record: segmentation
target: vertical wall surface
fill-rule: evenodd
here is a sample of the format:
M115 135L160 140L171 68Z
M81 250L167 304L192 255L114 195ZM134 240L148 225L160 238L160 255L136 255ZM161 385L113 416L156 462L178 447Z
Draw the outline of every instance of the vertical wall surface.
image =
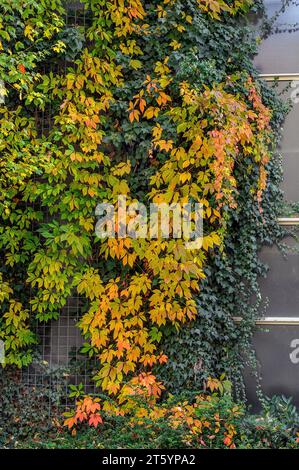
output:
M254 340L254 345L260 365L261 383L263 391L268 396L278 395L293 396L295 404L299 406L299 256L298 243L292 238L288 237L284 240L288 247L284 256L276 247L264 247L261 254L261 258L269 267L268 277L260 281L262 296L267 298L269 303L265 317L258 322L258 327ZM283 137L279 151L282 156L284 175L282 186L287 204L299 201L299 5L292 4L275 20L272 34L261 43L256 61L256 65L263 78L276 87L284 100L290 100L292 108L285 122L283 130ZM299 223L299 216L298 209L288 210L281 214L280 223L291 229ZM256 381L246 373L247 393L250 402L257 404L256 387ZM279 0L264 0L269 18L275 18L283 2Z
M285 240L289 247L285 256L275 247L264 247L260 257L269 267L268 277L260 281L263 296L269 300L266 316L259 321L254 340L254 345L260 365L263 391L268 395L281 394L293 397L299 407L299 246L292 238ZM292 99L293 107L285 122L280 151L283 159L284 178L282 186L287 202L299 201L299 26L290 32L289 25L299 24L299 6L291 5L275 22L275 32L262 42L255 64L263 78L273 84L278 80L278 89L285 100ZM24 381L35 386L41 385L50 380L55 385L55 369L66 366L65 381L65 389L67 395L67 387L70 380L75 383L83 382L88 390L90 386L91 365L79 352L84 340L76 326L82 307L80 298L74 297L69 299L58 320L39 326L37 332L40 338L41 347L40 352L42 361L52 370L50 377L40 366L34 364L23 372ZM78 1L69 2L66 20L68 27L79 26L85 28L91 20ZM247 395L250 403L257 404L256 381L248 371L245 375L247 387ZM41 133L46 133L51 127L51 109L36 117ZM281 0L264 0L269 17L274 17L282 4ZM299 213L289 215L281 214L281 223L292 227L299 224ZM71 376L67 369L68 365L79 361L81 365L77 374Z

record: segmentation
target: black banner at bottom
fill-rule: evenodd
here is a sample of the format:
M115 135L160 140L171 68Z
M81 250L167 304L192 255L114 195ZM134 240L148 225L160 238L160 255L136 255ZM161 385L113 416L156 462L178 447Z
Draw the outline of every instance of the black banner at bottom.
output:
M294 450L211 450L207 449L195 450L178 450L174 449L160 450L130 450L126 449L108 450L77 450L73 449L65 450L36 450L0 450L0 462L3 469L5 464L16 465L20 468L24 465L37 466L42 470L46 467L55 470L57 464L60 468L64 465L70 468L80 468L84 470L112 468L132 469L158 467L167 467L182 468L182 467L210 469L210 465L219 465L224 466L228 465L232 468L258 463L267 465L272 463L284 465L291 464L297 465L298 461L298 453Z

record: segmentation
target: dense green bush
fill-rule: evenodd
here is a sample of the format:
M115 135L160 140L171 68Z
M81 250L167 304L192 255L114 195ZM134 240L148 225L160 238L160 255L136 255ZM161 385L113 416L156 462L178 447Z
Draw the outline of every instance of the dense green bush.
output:
M292 403L292 399L284 397L274 396L271 398L265 397L262 401L262 412L258 415L247 414L244 420L241 424L242 440L241 446L245 448L298 448L299 415L297 409Z
M67 431L62 427L56 406L58 396L53 396L49 403L50 392L47 386L32 390L30 395L17 380L10 377L10 382L4 388L7 398L1 406L0 435L0 444L2 448L45 448L49 449L62 448L105 449L156 449L187 448L191 449L204 448L229 448L231 443L223 440L224 424L226 429L234 428L232 448L250 449L255 448L267 449L276 448L298 448L299 414L289 398L275 397L271 399L264 399L261 412L255 415L247 412L244 406L233 399L228 387L224 393L212 393L202 392L209 401L204 400L196 412L196 417L203 422L211 423L210 427L205 427L202 433L190 433L190 427L186 420L179 420L178 427L173 427L168 419L163 418L157 419L146 418L132 422L130 416L118 416L104 415L104 423L97 430L84 425L76 431ZM198 393L186 392L179 396L171 396L168 400L168 407L184 407L184 403L192 403ZM48 418L51 409L51 420Z
M21 445L36 434L48 439L55 435L57 431L57 425L61 417L61 406L66 395L66 389L64 373L62 369L50 369L45 364L40 367L40 375L36 384L28 385L22 376L20 371L5 370L0 372L0 448L13 447L17 445Z

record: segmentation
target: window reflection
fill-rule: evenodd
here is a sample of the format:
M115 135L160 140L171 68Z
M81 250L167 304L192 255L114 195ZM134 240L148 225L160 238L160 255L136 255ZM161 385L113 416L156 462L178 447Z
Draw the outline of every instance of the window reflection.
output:
M255 60L255 65L261 73L278 73L292 73L299 72L299 2L292 0L291 4L286 8L285 12L281 13L274 23L274 31L267 39L263 40L259 48L259 53ZM281 0L264 0L267 14L269 18L274 18L276 14L280 11L282 6L285 2Z

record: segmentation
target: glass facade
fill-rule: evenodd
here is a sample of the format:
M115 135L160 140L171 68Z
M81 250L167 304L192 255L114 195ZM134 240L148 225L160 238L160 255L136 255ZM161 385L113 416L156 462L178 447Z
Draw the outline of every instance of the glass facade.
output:
M299 375L299 325L282 325L269 325L266 330L264 326L259 328L255 336L254 345L259 363L259 371L262 379L261 384L262 390L267 396L282 395L288 397L292 396L294 404L299 408L299 395L298 391ZM249 368L245 372L246 389L248 401L253 404L254 411L258 409L259 405L257 393L256 380L250 373Z
M259 48L259 53L255 61L256 66L261 73L272 74L293 73L299 71L299 7L294 4L289 5L284 12L280 12L283 2L280 0L264 0L269 19L275 19L274 24L273 33L262 42Z
M267 316L272 317L299 317L299 245L295 242L293 238L289 237L284 240L287 246L285 254L276 247L263 247L260 258L270 267L266 278L260 281L261 292L264 299L268 299L269 304L267 310Z
M257 324L257 330L254 337L254 346L260 367L261 385L262 390L267 396L282 395L294 397L295 404L299 407L299 251L299 244L294 237L288 237L284 240L286 247L284 254L276 247L265 246L260 253L261 260L269 267L267 278L259 280L263 299L268 301L266 313ZM282 132L282 138L279 150L282 158L284 175L282 185L286 203L299 202L299 5L292 1L285 11L281 11L281 5L286 2L265 0L268 17L273 19L274 32L261 42L255 63L263 78L273 83L283 100L290 103L291 109L285 121ZM251 376L249 368L244 371L248 401L258 408L257 382L256 377ZM292 230L299 224L299 213L292 215L282 214L281 222Z

